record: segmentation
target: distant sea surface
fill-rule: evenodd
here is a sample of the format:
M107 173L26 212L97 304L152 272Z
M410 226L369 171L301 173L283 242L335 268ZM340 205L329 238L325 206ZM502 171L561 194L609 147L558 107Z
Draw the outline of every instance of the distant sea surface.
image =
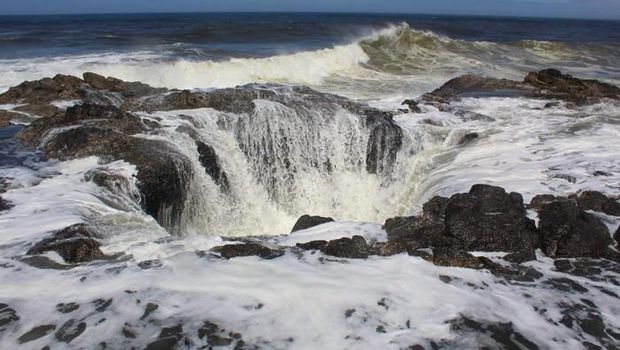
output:
M0 92L20 82L60 73L79 75L86 70L130 80L139 80L153 85L177 88L220 88L255 82L306 85L360 99L422 93L459 74L471 73L518 79L529 70L553 66L573 73L614 82L620 80L620 21L604 21L411 15L256 13L230 14L126 14L104 15L0 16Z

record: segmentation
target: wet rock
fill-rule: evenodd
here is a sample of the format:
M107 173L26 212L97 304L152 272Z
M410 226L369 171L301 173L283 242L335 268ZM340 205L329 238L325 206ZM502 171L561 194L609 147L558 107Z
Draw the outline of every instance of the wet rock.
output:
M469 193L457 194L448 199L441 197L435 198L425 204L422 216L403 218L395 218L387 220L384 226L390 241L402 241L420 248L433 247L457 248L464 251L498 251L514 253L515 261L523 261L528 258L535 258L533 253L538 244L538 235L533 221L527 218L522 197L516 193L508 193L502 188L486 185L474 185Z
M390 242L378 242L372 245L369 250L369 255L374 255L386 257L408 252L410 248L408 245L403 242L395 241Z
M70 313L78 309L79 309L80 305L76 303L60 303L56 305L57 312L58 311L62 313Z
M9 111L4 110L0 110L0 128L4 128L13 124L10 122L13 120L18 120L23 118L23 114L16 113Z
M31 255L42 254L49 251L55 251L68 263L78 263L87 262L104 257L103 252L99 249L100 243L95 240L95 235L89 227L83 224L75 224L55 233L51 238L48 238L34 245L26 254Z
M463 136L459 141L458 143L459 145L463 145L473 141L479 138L479 134L474 132L475 133L468 133L464 135Z
M103 312L112 304L113 300L114 299L107 299L109 300L102 299L98 299L93 302L93 303L95 306L95 311L98 312Z
M17 340L20 344L26 343L43 337L51 333L56 329L56 325L41 325L35 327L29 331L20 336Z
M419 103L414 100L413 100L407 99L409 100L405 100L401 105L406 105L411 113L420 113L422 112L420 108L419 107Z
M21 318L17 315L17 312L6 304L2 303L0 303L0 332L4 330L11 324L17 321Z
M481 257L476 257L466 252L456 249L458 248L438 247L440 248L433 248L432 263L439 266L457 267L475 269L488 269L492 271L499 270L500 267L487 258Z
M86 323L73 319L66 322L55 334L56 339L61 342L69 343L79 336L85 331L87 327Z
M69 270L76 266L73 266L59 263L45 256L38 256L24 256L18 259L19 261L24 263L35 268L41 269L60 270Z
M162 261L157 259L155 260L148 260L139 262L138 265L141 269L146 269L144 270L155 268L162 267L163 265Z
M620 216L620 203L613 199L606 196L602 193L597 191L582 191L577 198L578 206L583 210L590 210L604 213L610 215L616 216Z
M544 205L555 201L559 199L560 198L550 194L543 194L541 195L537 195L533 197L528 206L528 208L533 209L537 211L541 209Z
M306 229L334 221L334 219L327 217L315 216L303 215L298 219L290 233Z
M314 241L306 242L302 243L298 243L297 242L296 247L306 250L320 250L324 248L328 243L328 241L322 240L316 240Z
M612 242L606 225L593 215L585 212L573 200L559 200L543 205L539 213L539 232L541 240L541 246L546 255L553 257L589 257L598 258L606 256L607 249Z
M181 325L172 327L164 328L163 327L158 337L158 340L147 345L146 348L148 350L164 350L175 349L177 344L183 337L183 329Z
M366 159L366 169L368 173L377 174L389 173L392 169L398 153L402 146L403 133L401 128L392 121L391 117L378 113L372 112L371 116L365 119L366 125L370 130L370 135L367 146Z
M0 196L0 213L4 211L6 211L12 208L13 206L10 202L4 199Z
M620 226L619 226L614 235L614 239L616 242L616 246L619 247L620 247Z
M71 76L58 74L52 78L46 78L35 81L28 81L11 88L6 92L0 95L0 104L19 104L23 103L42 104L47 104L50 102L58 100L70 100L81 99L85 97L86 84L79 78Z
M28 104L26 105L18 106L13 109L15 111L22 112L37 116L44 117L51 117L62 111L59 108L53 105L49 104Z
M548 99L556 99L577 104L589 104L598 102L604 99L620 99L620 89L612 85L595 80L578 79L554 69L547 69L529 73L522 82L469 75L460 76L449 81L439 88L422 96L422 101L441 106L464 97L522 97Z
M481 321L477 321L465 316L462 316L449 322L452 331L463 335L468 333L475 334L476 338L476 347L483 349L517 349L538 350L539 348L534 342L528 339L520 333L515 330L512 323L492 323ZM446 344L448 348L461 348L466 347L466 344Z
M321 252L327 255L343 258L362 259L368 258L370 250L365 239L361 236L356 235L351 238L346 237L330 241L327 245L322 248Z
M284 251L276 249L272 249L263 245L256 243L244 243L242 244L234 244L216 247L212 249L215 252L219 253L223 258L230 259L237 257L257 256L266 259L273 259L282 256L284 253Z
M124 97L133 98L164 93L168 91L166 88L154 88L146 84L138 82L128 82L112 77L106 77L90 72L83 73L83 80L96 90L105 90L121 94Z
M198 150L199 156L199 160L208 175L220 186L223 191L229 191L230 186L229 183L228 178L221 165L219 158L214 150L211 146L204 143L200 141L196 141L196 145Z
M159 305L154 303L148 303L145 308L145 310L143 314L140 318L140 320L143 320L149 317L149 315L155 311L159 308Z

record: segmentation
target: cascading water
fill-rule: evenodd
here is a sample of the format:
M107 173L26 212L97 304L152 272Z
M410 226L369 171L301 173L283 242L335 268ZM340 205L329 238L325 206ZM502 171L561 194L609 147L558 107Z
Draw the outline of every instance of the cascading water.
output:
M164 127L162 137L172 142L178 150L190 159L193 168L188 196L179 231L209 234L232 235L279 234L288 232L297 218L304 214L331 216L341 220L380 222L391 216L402 214L399 208L411 206L397 204L408 201L407 192L403 188L414 154L422 150L424 133L414 130L404 131L385 116L377 116L378 110L363 108L332 95L275 86L266 87L275 96L269 99L257 99L253 101L254 109L249 113L222 112L212 109L202 109L154 113ZM213 149L218 167L222 170L223 178L214 179L201 161L201 148L204 143ZM258 89L255 85L246 89Z

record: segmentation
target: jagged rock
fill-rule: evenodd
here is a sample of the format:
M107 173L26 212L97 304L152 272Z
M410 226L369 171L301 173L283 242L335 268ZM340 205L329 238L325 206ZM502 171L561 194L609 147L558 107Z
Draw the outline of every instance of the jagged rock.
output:
M26 343L44 337L52 332L56 329L56 325L50 324L52 325L43 325L37 326L20 336L17 340L20 344Z
M68 108L66 113L37 120L20 132L17 137L25 143L37 147L45 137L46 142L41 146L48 157L64 160L92 156L98 156L110 160L124 160L135 165L138 170L138 186L140 190L143 208L163 226L173 231L177 228L184 206L192 171L191 162L187 157L164 141L134 137L130 135L148 130L137 116L112 106L103 106L84 104ZM61 129L50 134L56 127Z
M7 210L11 209L13 206L10 202L4 199L0 196L0 213Z
M4 331L10 324L19 321L20 318L15 310L10 307L6 304L2 303L0 303L0 332Z
M302 215L297 221L292 229L291 233L298 231L303 230L320 225L330 222L334 222L334 219L327 217L316 216Z
M361 236L356 235L351 238L346 237L330 241L330 242L321 249L321 252L327 255L343 258L364 259L368 258L370 250L365 239Z
M154 88L146 84L138 82L128 82L112 77L106 77L90 72L83 73L83 80L96 90L104 90L119 93L124 97L134 98L164 93L168 91L166 88Z
M487 258L481 257L476 257L455 247L439 247L433 249L432 263L439 266L460 267L474 269L485 269L494 270L498 269L498 265Z
M196 145L198 150L199 156L199 160L208 175L220 186L223 191L228 191L230 187L229 183L228 178L220 163L219 159L213 147L204 143L200 141L196 141Z
M85 322L81 322L75 319L71 319L64 324L55 334L56 339L61 342L69 343L82 334L86 330L87 326Z
M0 110L0 128L4 128L9 126L12 125L11 121L15 119L19 119L23 117L23 115L21 114L5 110Z
M233 244L221 246L216 247L211 250L218 253L224 258L229 259L237 257L257 256L266 259L273 259L282 256L284 253L284 251L276 249L272 249L263 245L256 243L245 243L241 244Z
M384 257L391 256L407 252L410 250L410 246L409 246L403 242L378 242L370 246L369 253L371 255L383 256Z
M466 251L478 250L483 251L501 251L520 254L512 256L517 260L521 260L526 257L536 257L533 253L538 244L538 237L534 222L526 217L522 197L516 193L507 194L503 188L486 185L474 185L469 193L453 195L450 199L437 197L426 203L423 209L423 215L415 217L388 219L384 226L390 241L402 241L419 248L434 247L456 248Z
M585 80L566 75L555 69L547 69L537 72L530 72L522 82L469 75L460 76L449 81L439 88L422 96L422 101L436 105L443 106L451 101L466 97L480 97L499 96L550 99L557 99L577 104L587 104L599 102L602 98L620 100L620 89L612 85L595 80Z
M474 132L472 133L468 133L462 136L458 143L459 145L463 145L468 143L479 138L479 134Z
M611 240L607 227L600 219L582 210L574 200L561 199L543 205L539 213L539 231L542 250L550 257L589 257L596 258L605 257Z
M457 339L447 341L443 344L445 348L467 348L471 346L466 343L460 343L460 339L469 339L464 335L469 334L475 335L476 343L476 347L482 349L515 349L538 350L540 347L533 341L527 338L516 330L511 322L505 323L494 323L483 321L477 321L460 314L459 318L449 321L451 331L462 336L455 338Z
M548 194L543 194L541 195L537 195L533 197L528 206L529 209L533 209L537 211L541 209L546 204L556 201L558 197Z
M596 191L582 191L577 198L578 206L583 210L589 210L601 212L611 215L616 216L620 216L620 203L613 199L609 198L600 192Z
M18 106L13 109L14 111L23 112L33 115L44 117L50 117L62 111L58 107L48 104L26 104L28 105Z
M411 113L420 113L422 112L420 108L419 107L419 103L414 100L408 99L401 104L402 105L406 105Z
M302 243L298 243L297 242L296 247L306 250L320 250L324 248L328 243L328 241L324 240L316 240L314 241L306 242Z
M0 104L19 104L23 103L40 104L48 104L53 101L60 100L74 100L86 98L85 89L87 88L85 82L76 77L72 76L58 74L52 78L46 78L35 81L27 81L15 87L11 87L8 91L0 95Z
M75 224L55 233L51 238L48 238L34 245L26 254L31 255L42 254L49 251L55 251L68 263L80 263L90 261L104 257L103 252L99 249L100 243L95 240L96 235L84 224Z

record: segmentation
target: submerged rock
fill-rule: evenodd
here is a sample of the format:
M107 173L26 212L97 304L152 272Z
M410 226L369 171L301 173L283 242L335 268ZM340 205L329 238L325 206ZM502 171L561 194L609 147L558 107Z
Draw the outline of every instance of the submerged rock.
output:
M240 244L233 244L221 246L216 247L212 249L215 252L219 253L223 258L230 259L237 257L257 256L266 259L273 259L282 256L284 253L284 251L276 249L272 249L263 245L256 243L244 243Z
M228 191L230 188L228 178L220 163L219 157L217 155L215 151L211 146L204 143L200 141L196 141L196 144L199 155L199 160L208 175L221 187L223 191Z
M17 312L8 305L3 303L0 303L0 332L4 331L8 326L15 322L19 321L20 317L18 316Z
M303 230L334 221L334 219L329 217L303 215L298 219L293 228L291 233L298 231Z
M422 96L422 101L440 106L444 106L450 102L465 97L522 97L548 99L557 99L577 104L589 104L598 102L604 99L611 99L620 100L620 88L597 80L591 80L579 79L562 73L555 69L547 69L537 72L530 72L522 82L504 79L499 79L468 75L460 76L449 81L439 88Z
M56 325L50 324L52 325L43 325L37 326L33 328L29 331L20 336L17 340L20 344L26 343L43 337L51 333L56 329Z
M51 238L48 238L34 245L26 254L31 255L42 254L49 251L55 251L68 263L80 263L87 262L104 257L103 253L100 249L100 243L95 239L95 235L85 224L75 224L55 233Z

